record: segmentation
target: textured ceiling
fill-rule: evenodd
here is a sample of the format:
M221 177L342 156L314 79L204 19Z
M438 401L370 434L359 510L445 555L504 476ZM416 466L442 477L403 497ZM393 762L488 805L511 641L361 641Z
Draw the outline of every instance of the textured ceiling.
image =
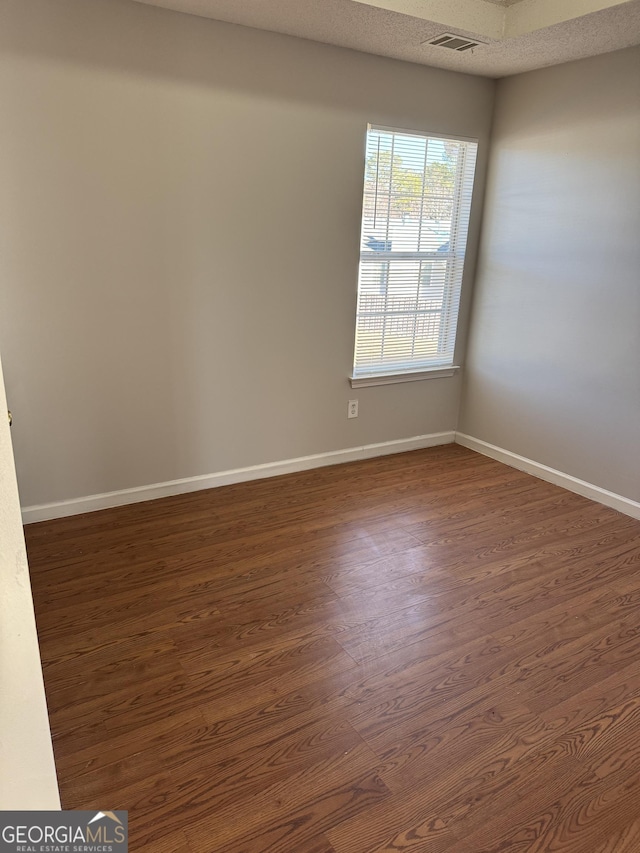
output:
M215 19L300 37L418 63L492 77L500 77L611 51L640 43L640 0L134 0L139 2ZM481 39L485 43L464 53L422 44L446 30Z

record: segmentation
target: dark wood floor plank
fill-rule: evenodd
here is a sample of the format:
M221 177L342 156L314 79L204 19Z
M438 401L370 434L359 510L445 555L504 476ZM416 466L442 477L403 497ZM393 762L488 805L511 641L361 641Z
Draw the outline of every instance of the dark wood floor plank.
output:
M507 849L527 851L527 853L545 853L550 850L566 851L573 853L589 850L608 837L614 829L627 819L640 792L640 780L638 771L633 778L626 778L616 784L606 783L591 773L580 776L563 789L559 788L555 779L548 778L525 800L502 802L501 812L496 805L495 818L484 821L482 826L470 835L465 835L465 842L481 853L495 853Z
M70 748L60 752L56 756L57 770L66 778L72 781L90 772L102 774L102 779L106 778L109 766L136 757L153 764L154 772L158 772L157 761L165 763L176 747L183 743L185 734L197 729L204 730L208 727L199 709L195 708L169 715L162 720L136 729L134 738L129 732L116 736L108 736L109 749L97 750L93 745L86 747ZM152 775L146 767L144 773Z
M622 828L614 832L604 844L594 851L594 853L636 853L640 848L640 820L636 820Z
M351 749L339 749L323 759L265 785L258 791L252 791L215 810L215 837L212 837L211 795L218 787L215 775L202 769L196 774L190 771L183 775L176 771L146 780L133 789L124 789L120 797L133 803L140 816L134 831L134 837L149 840L158 837L175 822L176 814L183 814L186 837L193 848L214 851L230 850L241 841L246 843L255 836L256 849L270 850L269 844L278 838L278 827L300 808L306 816L304 842L323 832L325 808L319 801L329 800L331 809L337 812L336 821L343 815L354 814L367 804L387 797L390 793L378 776L376 756L361 742ZM295 832L296 820L287 829L287 833ZM265 831L268 827L270 836L267 843ZM359 786L362 786L363 797L359 798ZM272 836L271 826L277 831Z
M266 731L252 750L221 749L216 740L214 726L175 726L163 740L145 745L145 749L117 762L80 774L68 788L69 801L85 801L89 798L99 799L105 777L125 792L146 786L163 785L170 776L174 780L181 780L181 792L194 783L194 791L202 784L202 768L207 767L206 776L216 784L209 788L208 807L215 813L241 799L259 794L264 788L309 766L339 754L344 754L362 745L362 741L348 722L334 716L314 721L298 721L287 731Z
M454 445L293 474L31 525L26 532L43 665L63 806L128 808L132 849L165 853L500 853L519 851L582 853L636 853L640 838L635 812L640 795L640 522Z
M324 784L312 797L299 805L288 804L282 812L270 820L261 819L260 824L255 824L243 835L224 844L210 849L225 853L286 853L304 850L310 845L313 850L317 843L314 835L330 828L340 821L375 806L389 794L377 771L371 771L354 778L348 779L337 785ZM187 832L188 839L200 849L205 841L197 828Z
M441 767L431 781L428 764L420 774L421 784L411 780L389 800L369 815L364 814L339 825L327 834L337 851L347 850L351 853L371 853L378 850L444 851L454 849L462 836L453 835L453 831L470 824L470 818L476 817L480 823L490 804L510 789L521 790L532 784L532 773L540 774L550 767L553 774L559 775L560 761L567 762L563 754L548 747L550 736L548 729L532 715L528 715L515 730L506 725L501 738L468 758L459 766ZM565 775L568 779L580 766L570 759L565 765Z
M78 702L80 691L83 701L106 697L144 681L167 676L180 675L182 671L176 651L176 644L171 640L160 637L150 642L135 641L119 644L116 660L112 647L100 648L79 658L58 661L47 666L47 678L51 686L47 695L48 705L50 713L63 709Z
M555 730L557 737L568 730L576 728L608 711L618 705L640 696L640 685L637 664L633 663L622 669L614 672L599 680L595 680L583 690L565 699L560 699L540 712L539 716Z
M150 844L136 845L136 853L193 853L193 849L188 844L184 832L180 831L176 831L168 834L154 841Z
M577 758L602 779L606 780L612 777L632 776L638 773L640 766L640 743L637 737L640 708L640 698L634 697L619 705L611 707L608 711L584 723L580 728L571 730L563 738L571 745Z
M526 630L518 623L501 636L485 635L483 642L478 639L456 644L448 632L436 635L431 643L417 643L400 652L382 658L370 666L367 676L350 688L350 693L359 703L347 711L357 729L372 745L393 736L396 727L409 727L415 720L428 721L434 709L439 711L465 697L482 696L500 691L527 697L530 683L541 693L553 676L560 681L562 690L571 683L572 666L581 676L595 656L591 646L597 644L597 635L583 636L584 627L571 618L570 608L559 606L538 617L538 626L531 618L525 620ZM602 634L607 639L608 631L603 627Z

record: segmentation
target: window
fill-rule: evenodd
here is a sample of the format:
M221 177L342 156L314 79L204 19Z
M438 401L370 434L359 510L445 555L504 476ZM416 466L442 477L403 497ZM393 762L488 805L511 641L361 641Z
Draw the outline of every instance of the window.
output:
M419 373L453 369L455 340L477 148L476 142L432 136L406 131L370 126L367 134L353 384L378 384L372 380L422 378Z

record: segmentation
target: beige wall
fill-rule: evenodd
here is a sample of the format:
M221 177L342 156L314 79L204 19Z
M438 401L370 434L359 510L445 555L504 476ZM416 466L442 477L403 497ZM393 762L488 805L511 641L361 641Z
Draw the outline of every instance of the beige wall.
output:
M443 379L350 391L347 380L352 360L364 140L367 122L480 138L481 191L495 83L116 0L4 0L0 12L2 135L0 142L0 331L8 392L15 415L14 440L23 506L37 504L456 428L461 380ZM463 317L472 277L480 205L475 206ZM346 420L347 399L359 397L360 418Z
M499 81L480 258L474 302L460 431L637 501L640 495L640 47Z
M2 370L0 366L0 810L17 809L59 809L60 806L37 638L29 575L20 512L16 479L6 407Z

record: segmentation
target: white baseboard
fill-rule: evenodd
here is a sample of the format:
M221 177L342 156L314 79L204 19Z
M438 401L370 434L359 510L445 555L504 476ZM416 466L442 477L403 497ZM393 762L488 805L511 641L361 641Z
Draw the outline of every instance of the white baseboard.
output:
M640 519L640 503L537 462L463 433L457 432L455 442L477 452L542 479L617 510L636 519Z
M44 504L22 507L22 523L27 524L186 493L252 480L260 479L332 465L453 443L456 435L454 431L447 431L306 456L278 462L268 463L149 485Z

